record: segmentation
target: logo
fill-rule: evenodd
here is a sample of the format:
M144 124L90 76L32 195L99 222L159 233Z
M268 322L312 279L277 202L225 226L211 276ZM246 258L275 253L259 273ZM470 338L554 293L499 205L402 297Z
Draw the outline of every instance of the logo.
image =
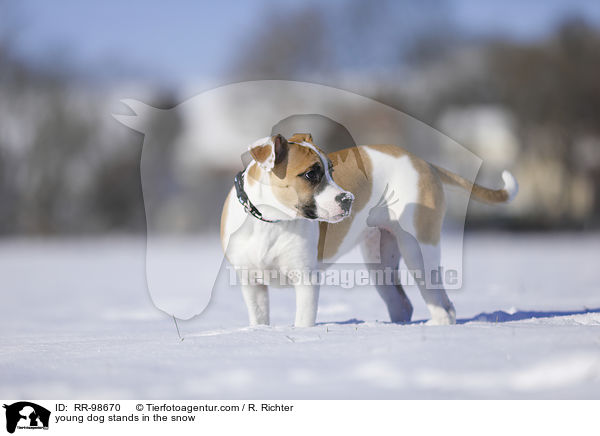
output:
M47 430L49 425L50 416L51 412L45 408L31 402L20 401L9 405L2 405L6 410L6 428L9 433L14 433L16 429L42 429Z

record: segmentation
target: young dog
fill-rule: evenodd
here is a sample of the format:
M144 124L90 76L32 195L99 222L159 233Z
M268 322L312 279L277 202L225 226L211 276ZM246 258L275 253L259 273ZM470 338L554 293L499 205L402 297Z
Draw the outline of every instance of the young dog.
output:
M417 283L431 315L430 324L454 324L456 319L455 310L443 287L434 287L426 272L437 269L440 262L440 233L445 210L443 183L467 189L475 199L491 203L509 202L516 195L518 188L515 178L507 171L503 172L504 189L495 190L484 188L448 171L428 163L401 148L389 145L371 145L348 148L327 155L314 144L310 134L295 134L287 140L280 135L259 139L248 148L253 160L235 179L235 183L224 204L221 221L221 240L227 259L237 270L276 271L285 278L295 272L315 270L321 262L331 262L359 243L365 260L378 259L381 267L397 270L401 254L410 270L421 271L426 280ZM269 302L267 282L264 275L257 274L252 280L242 283L242 292L248 310L250 325L269 324ZM319 290L318 283L297 279L294 283L296 298L295 326L313 326L316 320ZM392 322L409 322L414 309L400 284L379 284L375 287L386 304Z

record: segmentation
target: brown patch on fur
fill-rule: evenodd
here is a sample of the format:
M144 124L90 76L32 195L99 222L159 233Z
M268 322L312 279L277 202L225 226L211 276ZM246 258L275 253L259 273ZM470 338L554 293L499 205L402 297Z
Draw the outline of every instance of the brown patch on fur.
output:
M310 186L302 177L297 176L306 171L317 162L321 162L321 160L315 152L307 147L290 143L286 157L279 163L275 166L271 172L271 188L276 198L288 207L295 208L297 205L306 203L312 198L314 187Z
M353 147L328 154L333 164L334 171L332 175L333 179L341 188L354 194L355 198L352 207L351 215L338 223L332 223L320 222L320 231L318 247L318 260L332 258L338 252L340 244L348 232L354 219L355 214L366 206L371 196L372 186L372 163L363 147Z
M411 154L409 154L413 166L419 174L418 189L418 200L414 212L414 224L417 240L422 243L433 245L437 245L439 243L442 224L445 212L445 198L442 184L439 178L429 163Z
M386 144L379 144L375 145L371 145L365 146L378 151L385 154L395 157L401 157L410 154L409 152L402 148L397 146Z
M271 144L265 144L267 145L256 146L250 149L250 153L256 162L263 163L271 156L273 150Z
M222 212L220 224L220 234L221 244L224 251L226 250L224 237L225 235L225 227L228 215L228 209L230 198L233 195L235 188L232 188L226 198L222 210Z
M471 196L477 200L488 203L500 203L507 202L509 198L508 192L504 189L495 190L483 187L464 178L456 174L434 165L433 166L443 183L460 187L471 192Z

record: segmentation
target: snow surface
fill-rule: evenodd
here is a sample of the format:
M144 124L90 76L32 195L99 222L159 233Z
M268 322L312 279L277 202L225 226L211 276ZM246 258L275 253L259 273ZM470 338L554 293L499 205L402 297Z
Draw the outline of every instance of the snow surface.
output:
M184 340L179 340L173 319L154 307L145 288L145 239L124 238L96 240L7 240L0 242L0 397L13 399L242 398L322 399L411 398L600 398L600 235L580 234L551 235L501 234L470 234L464 242L464 289L449 293L456 306L459 326L426 326L427 311L416 289L407 291L415 307L414 322L409 325L389 324L383 304L373 288L322 288L317 327L293 329L294 296L290 289L272 290L272 327L248 328L241 294L228 290L219 291L203 316L178 324ZM221 257L218 241L210 239L201 241L207 251Z

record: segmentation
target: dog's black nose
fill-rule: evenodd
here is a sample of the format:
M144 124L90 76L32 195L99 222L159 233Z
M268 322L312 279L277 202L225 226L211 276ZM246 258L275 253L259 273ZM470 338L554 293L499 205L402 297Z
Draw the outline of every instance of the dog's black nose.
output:
M354 199L354 197L351 193L345 192L335 197L336 201L340 204L341 208L346 212L348 212L349 211L351 206Z

